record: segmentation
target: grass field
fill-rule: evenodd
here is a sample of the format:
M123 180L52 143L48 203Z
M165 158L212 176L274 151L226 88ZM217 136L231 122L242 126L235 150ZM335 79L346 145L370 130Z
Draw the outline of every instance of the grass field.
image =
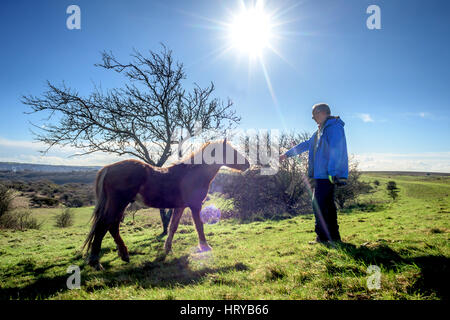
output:
M449 299L449 287L450 177L394 175L372 173L363 175L362 179L372 183L377 179L380 183L373 193L362 196L356 205L339 213L339 221L343 244L332 246L307 243L315 239L313 215L302 215L291 219L240 224L233 220L223 220L213 225L205 225L205 234L214 251L203 255L196 253L197 236L194 226L187 224L180 225L173 244L173 252L165 257L162 253L164 238L158 239L161 229L158 212L154 210L139 211L134 224L128 216L121 227L123 238L130 252L130 263L123 263L118 256L112 237L108 234L103 242L101 261L106 270L97 272L85 264L80 248L89 229L88 221L93 207L75 208L75 225L62 229L54 227L53 217L61 209L34 209L33 213L43 224L41 230L13 231L0 230L0 299ZM81 269L81 289L69 290L65 283L70 274L65 272L70 265L78 265ZM367 281L372 275L367 272L369 265L377 265L381 272L379 289L368 289ZM394 179L400 189L399 197L395 202L389 199L386 192L386 182Z

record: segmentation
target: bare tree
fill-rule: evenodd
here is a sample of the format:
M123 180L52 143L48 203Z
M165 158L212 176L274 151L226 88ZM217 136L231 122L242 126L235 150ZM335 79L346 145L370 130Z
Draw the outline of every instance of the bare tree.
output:
M40 126L33 124L40 132L33 132L36 140L45 143L48 147L43 153L47 152L55 145L70 145L83 151L76 155L84 155L100 151L121 156L128 155L139 159L151 165L162 167L173 153L173 145L181 142L176 136L180 126L193 135L195 123L200 123L203 130L225 130L239 123L240 119L232 108L233 103L230 99L224 104L220 99L210 97L214 90L213 83L205 88L195 85L192 93L182 88L182 80L187 78L182 64L174 61L171 50L162 44L161 52L149 51L149 55L145 56L135 49L131 55L132 59L127 63L122 63L110 52L102 52L102 62L94 66L121 73L127 80L123 87L111 89L105 92L96 85L89 96L83 97L75 90L68 88L64 83L58 87L47 81L48 90L40 96L22 96L22 102L31 107L30 113L48 113L47 122ZM161 217L163 224L163 234L166 234L171 212L161 208Z

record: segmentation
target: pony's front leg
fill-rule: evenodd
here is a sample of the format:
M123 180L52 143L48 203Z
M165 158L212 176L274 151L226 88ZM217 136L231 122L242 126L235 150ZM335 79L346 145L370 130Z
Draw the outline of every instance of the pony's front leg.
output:
M203 223L201 220L200 215L201 207L194 207L192 208L191 209L192 215L198 235L199 239L199 249L201 252L205 251L209 251L213 249L208 245L208 244L206 240L205 233L204 235Z
M168 236L165 242L164 249L165 247L165 253L167 254L171 251L172 247L172 243L173 237L178 227L180 219L184 210L184 208L175 208L172 214L172 215L169 228Z
M120 235L120 229L119 231L120 225L120 221L115 223L110 227L109 231L113 238L117 246L118 252L119 257L125 262L129 262L129 254L127 248Z

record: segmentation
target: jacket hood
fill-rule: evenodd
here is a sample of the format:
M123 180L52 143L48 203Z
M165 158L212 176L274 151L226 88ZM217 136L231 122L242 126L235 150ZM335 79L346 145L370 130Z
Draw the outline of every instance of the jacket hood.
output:
M329 116L326 121L324 127L324 128L331 125L341 125L343 128L345 125L345 123L341 120L339 116Z

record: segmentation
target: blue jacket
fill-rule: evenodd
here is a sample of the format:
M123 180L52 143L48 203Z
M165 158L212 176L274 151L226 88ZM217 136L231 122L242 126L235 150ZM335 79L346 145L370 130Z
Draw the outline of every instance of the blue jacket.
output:
M301 143L287 151L285 154L288 157L294 156L302 153L309 150L308 173L308 177L316 179L328 179L328 176L334 176L338 178L348 178L348 157L344 127L345 123L338 117L330 117L326 120L314 157L314 147L318 131L316 131L310 139Z

